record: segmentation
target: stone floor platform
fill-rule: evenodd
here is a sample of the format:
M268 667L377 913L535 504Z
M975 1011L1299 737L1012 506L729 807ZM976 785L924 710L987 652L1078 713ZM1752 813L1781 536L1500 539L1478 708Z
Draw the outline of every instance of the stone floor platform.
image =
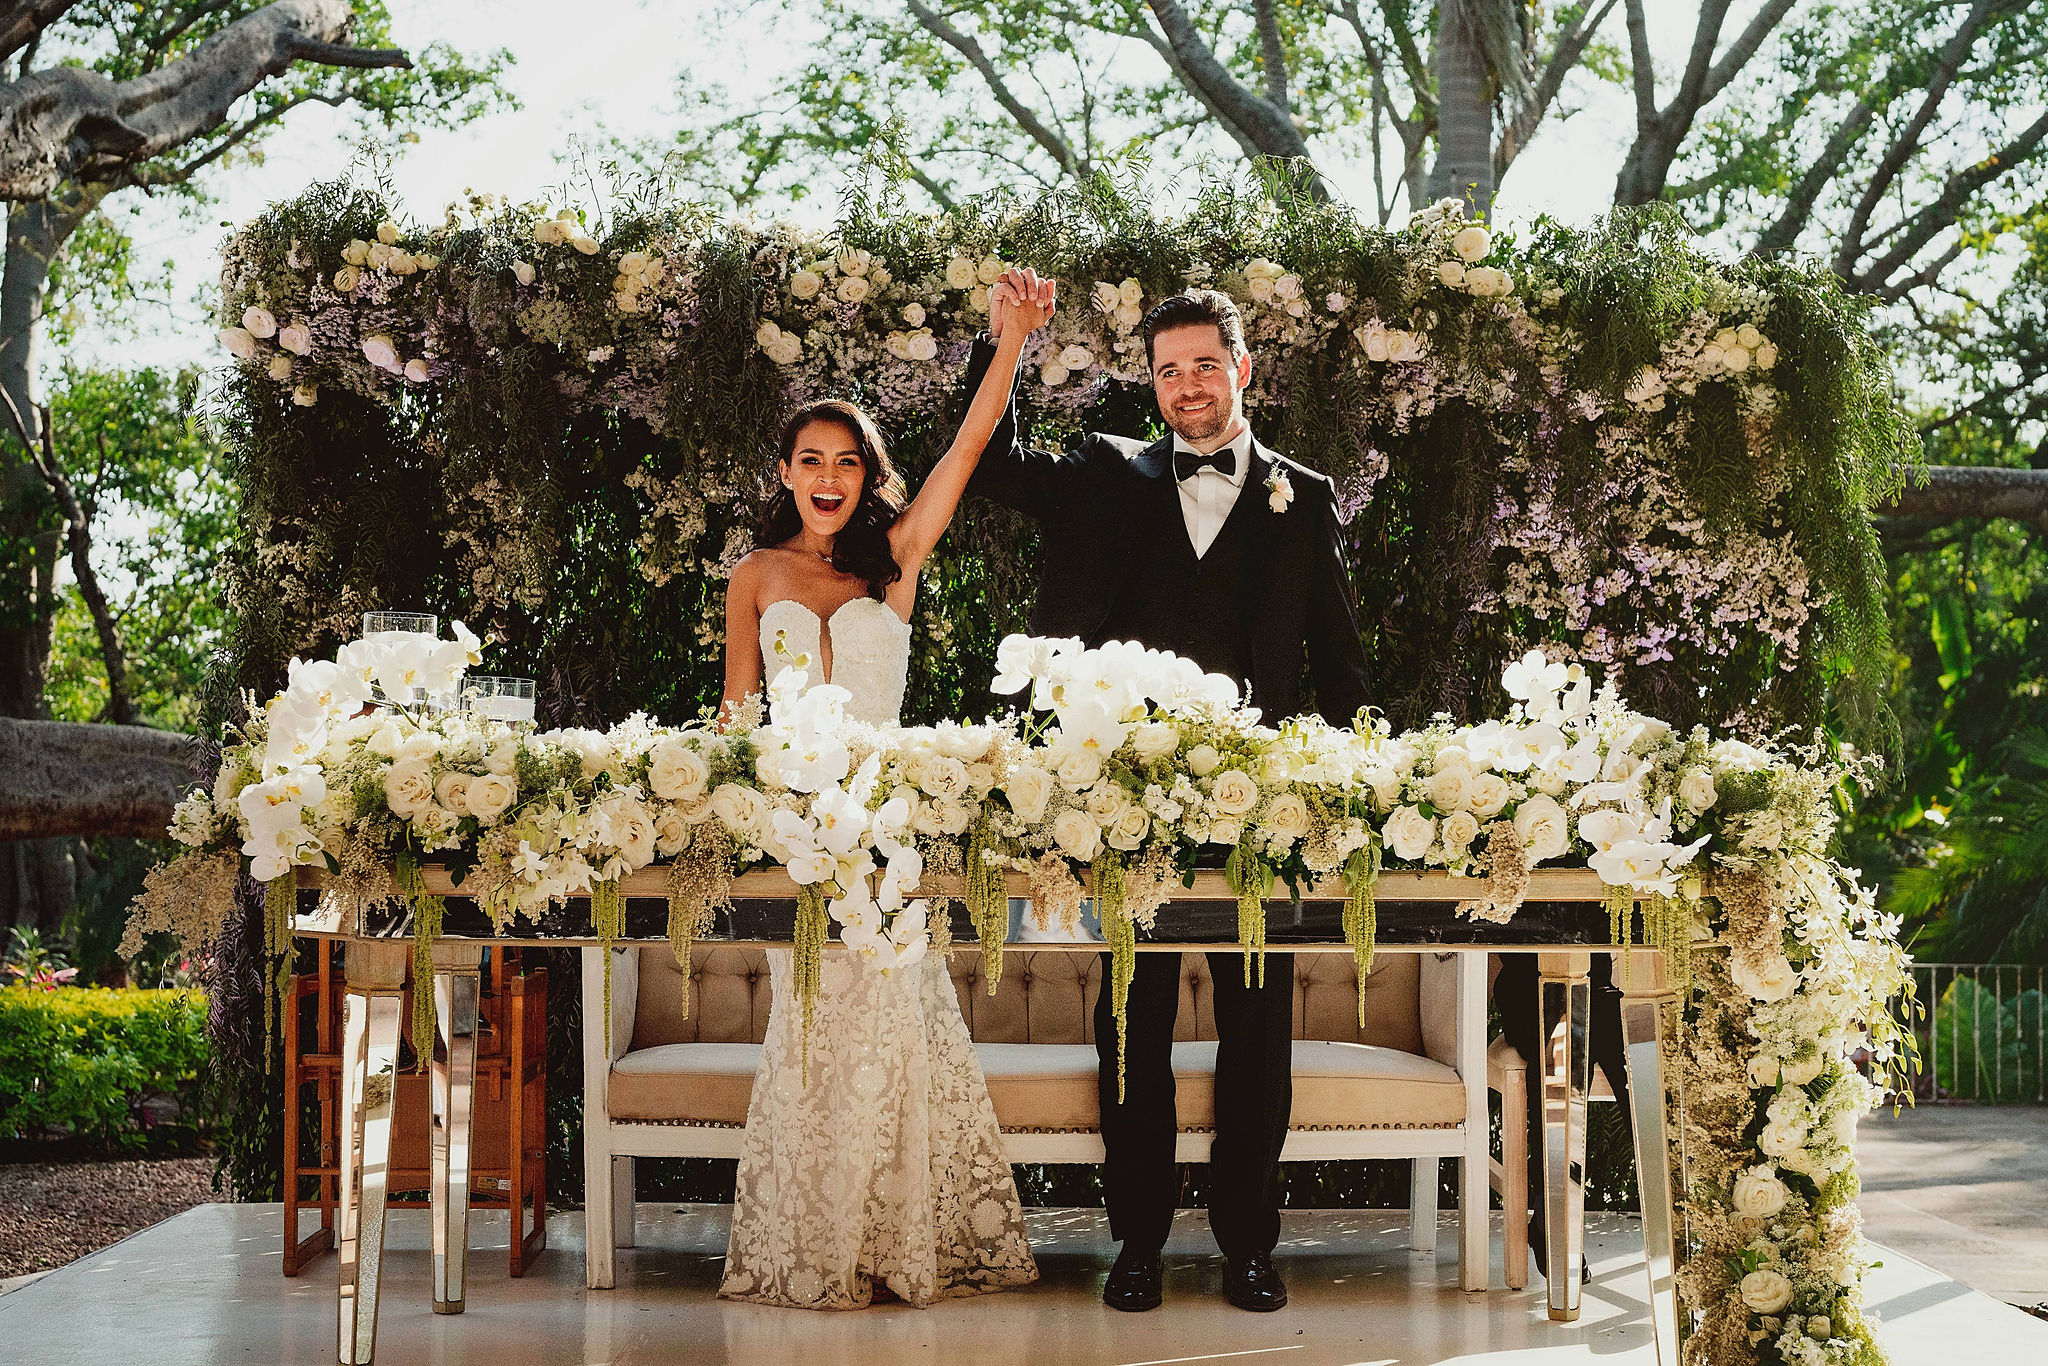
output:
M1025 1290L918 1310L896 1305L858 1313L824 1314L721 1303L713 1297L726 1237L726 1206L640 1206L641 1247L620 1253L617 1290L591 1293L582 1286L579 1213L550 1219L550 1249L522 1281L503 1276L504 1216L476 1215L466 1314L437 1318L429 1307L426 1214L393 1213L377 1359L395 1366L639 1366L643 1363L902 1363L906 1366L1109 1366L1223 1362L1236 1366L1556 1366L1577 1362L1646 1366L1652 1359L1635 1223L1621 1216L1595 1216L1588 1229L1593 1276L1579 1323L1549 1323L1538 1278L1528 1291L1466 1294L1457 1288L1454 1226L1447 1215L1438 1255L1418 1258L1407 1251L1405 1211L1288 1211L1278 1259L1293 1296L1285 1311L1253 1316L1228 1307L1219 1294L1220 1267L1200 1212L1184 1212L1168 1250L1167 1305L1143 1316L1113 1313L1096 1296L1112 1256L1099 1210L1034 1210L1029 1217L1043 1280ZM326 1256L293 1281L281 1277L277 1205L212 1205L190 1210L0 1298L0 1360L64 1366L133 1362L157 1366L321 1366L334 1360L334 1259ZM1889 1254L1869 1285L1896 1366L1948 1366L1963 1341L1976 1362L2048 1361L2048 1325L1900 1255Z

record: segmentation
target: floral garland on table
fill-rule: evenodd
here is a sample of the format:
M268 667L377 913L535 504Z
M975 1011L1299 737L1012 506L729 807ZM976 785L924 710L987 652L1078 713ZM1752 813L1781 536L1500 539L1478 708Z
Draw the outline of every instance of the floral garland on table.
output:
M1697 1249L1680 1283L1701 1324L1688 1359L1838 1363L1880 1360L1861 1308L1853 1149L1855 1123L1884 1093L1846 1060L1868 1047L1884 1080L1911 1064L1911 1041L1885 1005L1911 988L1897 925L1827 852L1840 787L1858 771L1819 753L1674 732L1571 665L1532 652L1505 671L1506 717L1395 734L1365 714L1342 730L1311 716L1266 726L1228 680L1157 650L1015 636L1002 643L995 690L1022 696L1023 710L989 723L875 728L847 717L843 688L808 686L800 656L723 732L705 724L671 729L638 714L608 730L545 730L459 714L363 708L377 683L393 693L424 670L441 682L477 656L473 638L403 653L360 641L333 663L294 661L286 690L258 711L211 791L195 790L178 808L171 834L191 850L151 876L131 931L219 928L211 898L238 851L257 880L288 888L296 866L327 866L340 896L389 895L377 870L394 865L416 912L429 910L416 867L440 857L498 925L587 893L598 932L620 933L619 879L662 858L674 860L670 922L680 956L741 867L775 862L801 887L797 989L808 1019L827 933L882 972L917 964L930 942L933 870L961 872L993 980L1001 960L1005 872L1028 875L1040 923L1072 925L1092 893L1115 959L1111 985L1120 1037L1136 939L1206 850L1225 854L1251 980L1263 943L1263 902L1275 884L1341 878L1351 893L1344 924L1363 971L1372 953L1372 891L1381 867L1439 868L1474 881L1464 914L1511 918L1537 865L1584 862L1618 893L1617 943L1630 939L1627 906L1647 897L1652 938L1680 965L1714 942L1692 983L1679 1058L1694 1130L1684 1198Z

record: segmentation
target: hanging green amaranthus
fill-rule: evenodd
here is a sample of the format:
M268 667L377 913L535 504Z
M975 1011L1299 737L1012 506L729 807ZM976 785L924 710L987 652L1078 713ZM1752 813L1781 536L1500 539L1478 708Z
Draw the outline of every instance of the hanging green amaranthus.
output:
M1343 909L1343 931L1346 942L1353 948L1356 968L1358 1001L1358 1022L1361 1029L1365 1026L1367 978L1373 962L1376 942L1376 884L1380 873L1381 848L1377 840L1369 839L1366 845L1353 853L1345 865L1344 875L1349 897Z
M1118 1103L1124 1101L1128 992L1135 973L1135 923L1129 911L1126 896L1124 855L1116 850L1104 848L1092 862L1092 880L1097 913L1111 953L1111 977L1108 986L1118 1038L1117 1047Z
M996 851L997 845L988 823L984 820L975 827L968 843L964 873L966 904L982 948L984 974L990 995L995 995L1002 974L1004 946L1008 931L1008 906L1007 881L1002 864L991 861L988 855Z
M1254 986L1254 957L1257 963L1256 984L1263 989L1265 982L1265 960L1266 926L1264 904L1271 891L1275 876L1273 869L1258 856L1247 839L1236 846L1226 862L1225 871L1228 885L1237 898L1239 942L1244 954L1245 986Z

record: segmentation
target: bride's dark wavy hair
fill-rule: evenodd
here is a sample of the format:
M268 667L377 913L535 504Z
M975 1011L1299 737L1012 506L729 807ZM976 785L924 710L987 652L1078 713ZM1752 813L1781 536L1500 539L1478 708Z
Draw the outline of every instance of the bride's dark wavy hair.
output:
M907 504L904 482L889 457L882 435L869 415L856 404L842 399L821 399L806 404L791 414L781 430L778 461L786 467L792 464L799 435L812 422L835 423L852 436L863 462L861 491L853 514L835 539L832 564L837 571L858 576L867 583L870 596L880 600L903 573L892 554L888 533ZM792 489L777 482L764 514L760 545L779 545L796 537L804 527Z

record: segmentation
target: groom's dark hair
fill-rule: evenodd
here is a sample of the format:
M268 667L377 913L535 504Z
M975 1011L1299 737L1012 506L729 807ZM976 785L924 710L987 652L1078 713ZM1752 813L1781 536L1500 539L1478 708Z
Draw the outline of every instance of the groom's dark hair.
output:
M1227 295L1213 289L1198 289L1169 297L1152 308L1142 323L1149 371L1153 361L1154 338L1158 332L1191 325L1212 325L1217 328L1230 359L1235 362L1247 353L1241 314L1237 306Z

